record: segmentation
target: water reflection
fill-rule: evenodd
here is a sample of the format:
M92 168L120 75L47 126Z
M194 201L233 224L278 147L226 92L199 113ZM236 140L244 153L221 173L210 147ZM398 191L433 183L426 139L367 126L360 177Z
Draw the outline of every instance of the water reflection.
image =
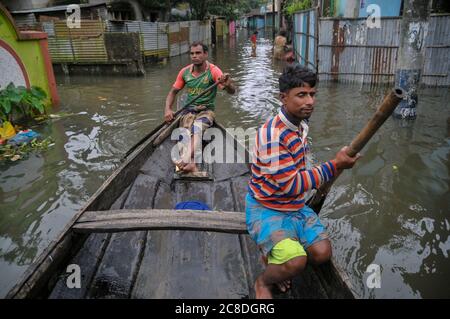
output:
M364 157L355 169L342 175L331 192L321 213L333 239L334 252L337 262L348 274L356 292L363 297L450 297L446 284L449 280L450 223L449 218L450 109L448 89L423 89L417 120L407 128L390 118L364 150ZM58 88L62 103L60 111L66 113L64 117L52 120L46 125L36 129L44 135L52 135L56 144L46 152L12 164L0 164L0 296L5 294L34 259L64 228L76 212L118 165L124 153L162 120L164 101L179 69L189 63L189 57L185 55L171 59L167 65L148 66L145 78L93 77L59 77ZM252 57L249 36L244 32L218 43L209 56L223 71L231 73L237 85L237 93L232 96L219 91L216 111L218 120L227 127L255 128L276 112L279 105L277 89L279 75L284 65L272 61L270 40L259 34L256 58ZM311 122L311 143L317 160L328 160L341 147L355 136L373 112L388 88L353 85L319 83L318 100ZM367 266L374 262L382 267L382 289L368 289L365 284Z

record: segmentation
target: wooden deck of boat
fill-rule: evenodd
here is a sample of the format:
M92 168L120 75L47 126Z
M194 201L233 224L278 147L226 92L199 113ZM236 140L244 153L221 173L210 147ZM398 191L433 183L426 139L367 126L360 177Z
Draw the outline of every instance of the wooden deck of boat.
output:
M63 270L49 296L51 298L254 298L253 284L256 276L263 270L256 247L248 235L241 235L201 231L159 230L157 231L133 231L114 233L99 233L91 234L68 264L78 264L81 270L81 288L68 288L66 284L67 273ZM213 164L212 169L214 181L192 181L174 180L173 175L173 165L169 154L174 143L167 138L152 154L141 168L138 176L116 201L110 209L173 209L178 202L196 200L204 202L213 210L228 211L244 211L244 202L249 176L247 164ZM276 296L286 298L351 298L347 291L336 289L340 283L326 266L317 270L308 266L303 275L294 281L293 289L287 294Z

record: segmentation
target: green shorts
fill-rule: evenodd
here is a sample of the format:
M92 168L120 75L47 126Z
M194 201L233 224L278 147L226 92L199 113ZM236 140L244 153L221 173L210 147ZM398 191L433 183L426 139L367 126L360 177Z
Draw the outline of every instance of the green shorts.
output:
M303 247L299 242L299 241L288 238L286 238L277 243L272 249L268 255L268 264L282 264L296 257L307 256L306 252Z

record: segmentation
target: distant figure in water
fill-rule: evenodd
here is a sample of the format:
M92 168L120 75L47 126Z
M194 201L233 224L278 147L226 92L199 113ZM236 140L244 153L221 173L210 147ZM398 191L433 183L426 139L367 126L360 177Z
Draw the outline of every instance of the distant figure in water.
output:
M283 48L283 53L282 60L286 62L287 66L289 66L295 63L296 61L295 56L295 52L293 47L291 46L293 45L285 45Z
M258 31L253 31L255 32L251 35L250 40L252 44L252 56L256 56L256 47L257 37Z
M281 30L276 38L275 37L274 44L274 49L273 53L274 58L279 60L283 60L283 52L285 45L286 47L287 41L286 36L286 32L282 30L282 32Z

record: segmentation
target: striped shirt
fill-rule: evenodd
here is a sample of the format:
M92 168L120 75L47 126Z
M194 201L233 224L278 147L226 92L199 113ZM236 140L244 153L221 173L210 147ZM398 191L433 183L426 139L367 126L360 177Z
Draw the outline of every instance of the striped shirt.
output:
M251 171L252 175L249 185L249 191L252 196L265 207L279 211L297 211L305 206L305 193L310 190L319 187L333 177L336 172L336 167L334 159L308 170L306 168L307 132L308 128L306 122L302 121L299 126L292 123L281 110L276 116L270 119L258 130L253 155Z

